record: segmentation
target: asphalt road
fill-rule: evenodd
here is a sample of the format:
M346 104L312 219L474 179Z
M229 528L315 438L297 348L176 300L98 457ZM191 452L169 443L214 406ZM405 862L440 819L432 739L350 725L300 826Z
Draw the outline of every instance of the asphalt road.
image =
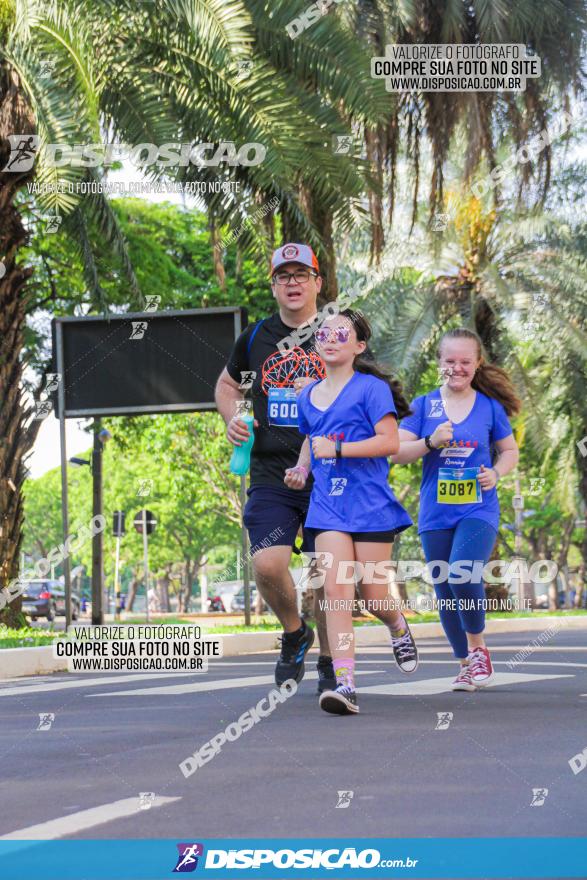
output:
M360 650L357 671L361 714L353 717L332 717L318 710L314 651L298 692L186 779L178 765L272 690L274 655L262 654L214 662L207 673L175 675L159 673L92 675L59 674L0 683L0 734L2 746L1 799L11 808L0 811L0 836L35 839L281 837L410 837L585 836L587 827L587 768L575 774L568 762L587 746L587 630L562 631L512 670L506 662L538 636L537 632L491 635L490 642L498 679L496 685L472 695L448 690L456 668L443 639L420 640L421 664L415 676L402 676L385 646ZM38 730L40 713L54 714L50 729ZM439 713L453 713L439 723Z

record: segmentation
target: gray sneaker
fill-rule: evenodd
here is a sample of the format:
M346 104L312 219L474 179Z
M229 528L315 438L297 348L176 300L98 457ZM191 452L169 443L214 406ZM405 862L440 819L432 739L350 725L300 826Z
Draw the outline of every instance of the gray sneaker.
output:
M337 686L334 690L326 691L321 694L319 701L320 708L331 714L343 715L348 714L359 714L359 709L355 690L341 684Z
M407 622L404 617L405 627L405 631L402 636L395 637L391 634L391 643L395 659L400 671L406 674L414 673L418 667L418 652L417 647Z

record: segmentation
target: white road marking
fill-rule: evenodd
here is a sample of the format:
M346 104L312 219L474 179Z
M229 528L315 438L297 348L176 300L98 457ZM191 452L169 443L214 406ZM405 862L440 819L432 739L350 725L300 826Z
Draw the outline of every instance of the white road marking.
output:
M240 678L222 679L214 681L189 683L159 687L144 688L132 690L87 694L87 697L114 697L119 696L168 695L202 692L210 692L232 688L262 685L271 685L276 688L273 674ZM318 673L312 672L304 675L304 681L318 679ZM383 670L368 670L361 673L365 675L383 673Z
M85 678L81 677L73 680L69 678L54 682L45 681L44 683L26 686L14 686L0 688L0 696L25 696L30 693L43 693L66 689L90 687L104 685L110 682L115 683L123 683L141 680L182 677L198 675L202 675L205 673L162 673L136 673L125 675L118 675L102 676L98 678Z
M173 679L190 680L186 692L184 684L178 685L179 690L175 691L170 688L146 688L138 690L108 691L110 695L144 694L154 690L163 693L179 693L211 690L215 689L210 682L203 682L197 687L193 686L195 677L201 680L204 673L137 673L121 675L114 674L91 678L78 677L74 679L67 677L55 681L53 677L43 677L38 683L11 685L0 689L0 697L17 696L21 697L36 693L45 693L69 689L79 689L144 681ZM265 666L274 667L274 660L242 661L222 661L211 663L208 668L220 671L225 667L254 667ZM358 670L366 665L387 666L395 667L395 660L389 656L389 649L382 647L380 652L388 654L386 658L370 659L363 656L365 649L359 650L357 660ZM517 667L530 665L587 668L587 664L550 660L516 660ZM273 676L265 676L225 680L229 682L217 688L227 687L248 686L273 682ZM421 655L420 664L456 666L456 660L424 659ZM521 649L515 647L497 648L491 647L492 656L499 651L511 653ZM420 649L420 654L445 653L451 649ZM552 648L542 647L534 650L533 654L542 651L557 651ZM304 678L312 680L317 678L317 674L309 671ZM507 661L494 660L494 665L507 665ZM91 696L106 696L103 692ZM362 674L368 674L370 670L365 669ZM34 682L29 677L26 682ZM565 653L572 649L564 648ZM377 649L369 649L371 653Z
M384 684L363 687L359 686L358 691L362 694L366 693L382 695L411 696L418 696L433 695L451 691L451 687L455 676L447 678L437 678L408 682ZM575 676L565 675L538 675L530 674L497 672L492 684L485 687L491 687L521 683L526 683Z
M498 653L507 653L530 649L534 652L587 652L587 646L564 646L560 645L548 646L538 646L534 645L531 639L523 645L488 645L491 654ZM420 641L416 639L419 651L429 653L451 653L451 649L449 645L443 646L421 646ZM369 653L381 653L391 650L383 644L380 646L362 646L358 649L360 654Z
M563 666L583 668L587 668L587 663L579 663L550 660L537 661L521 660L514 663L515 666L529 665L548 666ZM454 659L450 660L427 660L419 658L419 665L427 664L430 665L451 665L457 667L458 661ZM375 660L363 660L359 657L357 660L357 667L361 667L364 664L373 664L377 665L390 664L394 665L396 661L383 659ZM493 665L507 666L509 661L504 660L500 661L493 659Z
M67 835L77 833L114 820L130 816L136 815L139 810L139 796L120 800L97 807L82 810L76 813L22 829L0 836L0 840L51 840L61 838ZM156 796L149 809L154 809L181 800L181 797L170 797Z

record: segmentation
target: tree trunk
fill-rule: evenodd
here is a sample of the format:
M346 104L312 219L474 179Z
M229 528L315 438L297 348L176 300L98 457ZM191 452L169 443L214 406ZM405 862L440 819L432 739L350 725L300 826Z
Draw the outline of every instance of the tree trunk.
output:
M583 510L582 517L587 516L587 456L582 455L577 444L575 447L576 451L575 455L579 474L579 489L583 503ZM587 528L583 526L583 534L581 552L581 557L582 561L579 572L580 578L578 592L582 595L585 584L585 570L587 562ZM587 421L584 421L582 426L581 438L587 436ZM578 601L582 601L580 595Z
M236 248L235 275L235 279L238 285L242 285L243 281L242 272L243 274L243 265L244 257L242 249L237 241Z
M189 558L184 560L181 585L178 597L178 613L186 613L188 609L191 590L191 561Z
M22 487L25 477L24 456L30 451L40 424L32 422L32 431L27 424L32 411L24 406L21 390L23 334L25 322L25 303L23 291L33 271L17 263L18 251L25 244L27 237L19 212L14 203L16 194L35 175L32 168L27 171L0 171L0 399L1 403L0 416L0 587L6 586L18 573L20 548L22 541L23 509ZM23 143L34 131L33 113L24 98L24 92L15 73L0 64L0 168L4 169L13 158L7 136L16 133L23 134ZM0 615L0 621L10 626L21 626L25 622L21 609L21 597L12 601Z
M198 576L202 563L202 559L198 560L194 560L192 566L192 560L186 559L184 562L184 581L180 596L180 609L183 614L189 612L190 603L193 593L193 585Z
M170 612L169 586L170 584L170 570L171 566L169 563L165 568L163 575L157 578L157 584L156 589L160 611L165 612Z
M559 609L558 592L558 587L557 583L555 579L548 584L548 607L550 611Z
M373 129L365 128L365 140L367 157L371 165L371 171L377 182L377 189L370 188L368 194L371 223L371 240L370 257L371 265L379 266L385 243L382 200L383 184L383 174L384 148L382 142L384 135L384 128L380 125Z
M221 239L215 219L211 214L209 217L209 226L210 232L215 276L222 291L226 291L226 277L222 257L222 252Z
M127 611L132 611L138 587L140 580L138 576L137 568L134 567L131 581L129 585L129 589L127 597L126 605L125 607Z

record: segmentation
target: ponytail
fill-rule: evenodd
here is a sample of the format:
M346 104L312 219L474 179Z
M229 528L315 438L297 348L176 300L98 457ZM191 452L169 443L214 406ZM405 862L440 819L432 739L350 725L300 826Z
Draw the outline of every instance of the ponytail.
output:
M470 386L479 391L488 397L497 400L504 408L508 416L515 416L520 412L522 405L511 380L506 371L494 364L489 363L484 359L482 341L476 332L465 328L456 328L443 334L436 354L440 357L443 340L461 338L470 339L477 344L477 354L480 362Z
M408 402L404 395L401 383L396 379L381 365L364 353L355 356L353 367L355 371L375 376L383 381L390 387L397 412L398 421L411 414ZM352 323L359 341L368 342L372 335L372 330L370 324L361 312L350 309L344 309L339 314L348 318Z

